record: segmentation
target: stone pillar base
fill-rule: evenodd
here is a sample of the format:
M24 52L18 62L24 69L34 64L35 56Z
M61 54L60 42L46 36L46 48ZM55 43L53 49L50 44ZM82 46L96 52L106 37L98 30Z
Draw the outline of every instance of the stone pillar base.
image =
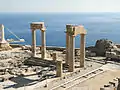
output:
M12 50L12 47L8 44L10 43L0 43L0 51Z

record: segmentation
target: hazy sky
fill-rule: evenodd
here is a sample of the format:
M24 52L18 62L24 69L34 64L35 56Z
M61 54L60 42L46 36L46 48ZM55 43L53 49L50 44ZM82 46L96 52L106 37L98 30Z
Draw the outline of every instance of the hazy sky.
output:
M0 12L120 12L120 0L0 0Z

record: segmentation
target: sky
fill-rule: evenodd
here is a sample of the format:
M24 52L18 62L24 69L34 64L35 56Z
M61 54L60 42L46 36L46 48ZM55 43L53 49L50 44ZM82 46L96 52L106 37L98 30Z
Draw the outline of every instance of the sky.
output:
M0 12L120 12L120 0L0 0Z

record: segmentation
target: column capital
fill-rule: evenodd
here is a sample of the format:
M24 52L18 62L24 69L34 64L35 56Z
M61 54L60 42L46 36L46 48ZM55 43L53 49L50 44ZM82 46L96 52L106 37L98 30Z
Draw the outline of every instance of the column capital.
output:
M31 31L35 31L36 29L31 28Z
M81 34L79 35L84 35L85 36L87 34Z
M4 25L2 24L0 24L0 28L3 29L4 27Z
M45 32L45 30L40 30L43 32Z
M40 29L43 33L44 32L46 31L46 28L44 27Z

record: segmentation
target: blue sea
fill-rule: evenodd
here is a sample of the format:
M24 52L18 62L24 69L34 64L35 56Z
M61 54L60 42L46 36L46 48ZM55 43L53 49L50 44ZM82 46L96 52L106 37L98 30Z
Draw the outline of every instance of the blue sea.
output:
M45 22L45 25L47 29L46 32L46 44L49 46L65 46L65 38L66 40L65 34L66 24L69 24L84 25L85 29L87 30L86 41L86 46L96 45L95 44L96 40L104 38L109 39L116 43L120 43L120 38L119 40L120 34L120 13L0 13L0 23L5 25L5 38L8 39L12 38L16 40L15 36L9 33L6 28L10 29L11 31L19 37L25 39L25 42L23 43L18 43L21 44L31 44L32 39L31 38L31 34L30 23L33 22L41 22L41 21ZM41 35L40 30L37 30L37 37L36 35L37 41L37 45L40 45L41 43ZM75 39L75 46L78 47L79 47L80 43L80 37L78 34Z

